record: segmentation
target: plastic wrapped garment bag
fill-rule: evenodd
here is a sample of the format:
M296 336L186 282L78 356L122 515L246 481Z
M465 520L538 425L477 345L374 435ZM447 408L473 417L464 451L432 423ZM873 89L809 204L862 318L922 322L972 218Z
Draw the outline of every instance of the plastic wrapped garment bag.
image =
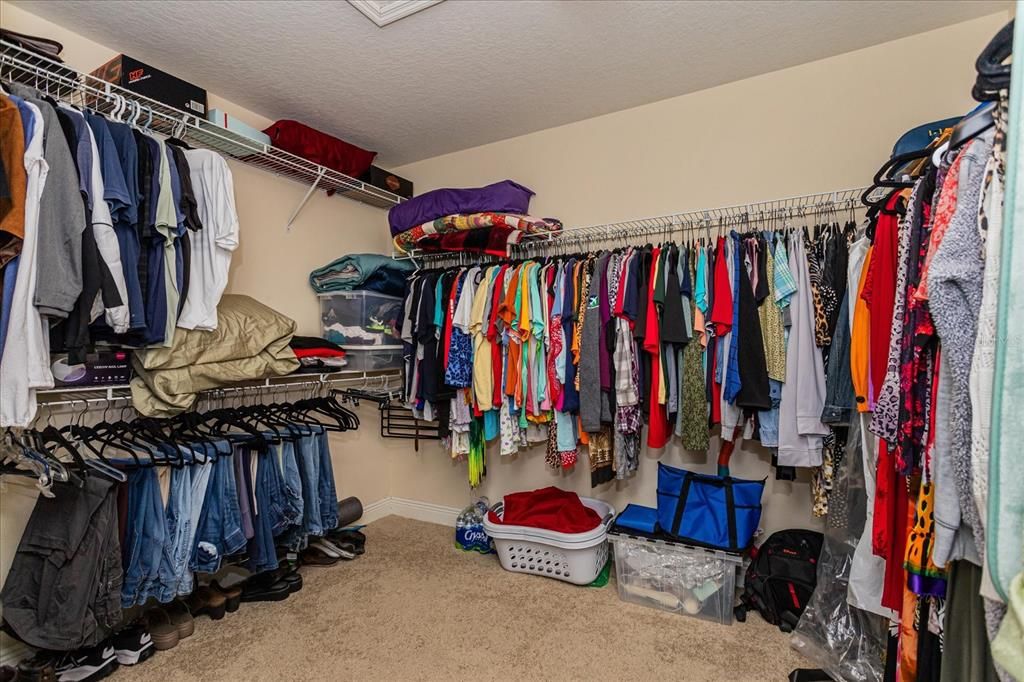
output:
M856 682L882 682L884 675L888 624L884 618L851 606L847 601L848 584L854 552L866 518L866 499L859 420L853 419L843 460L836 471L818 567L817 587L791 638L791 646L835 679Z

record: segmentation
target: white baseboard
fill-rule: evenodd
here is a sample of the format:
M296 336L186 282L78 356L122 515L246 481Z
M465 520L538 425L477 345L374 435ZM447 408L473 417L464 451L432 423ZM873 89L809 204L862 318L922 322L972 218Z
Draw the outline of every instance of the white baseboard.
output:
M407 518L453 527L461 509L432 503L396 497L386 497L373 503L366 505L359 523L366 524L389 515L395 515Z

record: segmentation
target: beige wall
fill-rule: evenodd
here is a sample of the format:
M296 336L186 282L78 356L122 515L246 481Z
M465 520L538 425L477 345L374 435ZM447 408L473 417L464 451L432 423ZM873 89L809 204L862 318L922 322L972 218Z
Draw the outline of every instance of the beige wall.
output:
M1008 18L1000 14L699 92L407 165L395 171L414 180L419 192L442 186L474 186L510 177L537 191L530 212L560 218L568 225L589 224L867 185L899 135L912 126L966 112L974 105L970 97L976 55ZM494 500L506 492L553 484L610 500L620 509L628 502L655 504L656 461L714 472L716 456L682 451L675 442L662 453L647 452L634 481L609 483L592 492L585 465L565 476L546 469L541 447L504 459L489 449L488 476L480 491ZM453 465L444 454L431 449L395 460L391 494L454 506L465 505L471 496L463 465ZM814 526L807 478L791 483L773 481L765 449L755 444L733 455L733 473L744 477L768 477L763 526L770 531L789 526Z

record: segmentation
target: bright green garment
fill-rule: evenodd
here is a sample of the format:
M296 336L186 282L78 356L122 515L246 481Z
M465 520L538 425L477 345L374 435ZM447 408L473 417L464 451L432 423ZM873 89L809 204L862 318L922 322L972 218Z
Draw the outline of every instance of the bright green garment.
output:
M985 548L988 568L994 587L1004 599L1009 600L1012 582L1024 569L1024 478L1024 457L1020 457L1020 447L1024 439L1024 420L1020 419L1020 406L1024 400L1024 314L1024 268L1019 267L1024 254L1024 176L1019 171L1024 159L1021 146L1024 129L1024 69L1015 69L1011 72L1001 263L1018 267L1001 267L996 323L995 362L990 456L988 471L989 492ZM1014 25L1014 49L1024 50L1024 22ZM1024 11L1024 2L1017 2L1017 11ZM1023 229L1016 230L1018 217Z
M1007 611L997 636L992 643L992 654L995 661L1019 680L1024 680L1024 573L1019 573L1011 582Z

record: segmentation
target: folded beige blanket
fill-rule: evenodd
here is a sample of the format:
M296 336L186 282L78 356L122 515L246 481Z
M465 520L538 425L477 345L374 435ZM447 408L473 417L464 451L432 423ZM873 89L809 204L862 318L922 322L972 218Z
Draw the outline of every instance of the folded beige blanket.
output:
M196 401L198 392L240 382L288 374L299 368L299 362L288 345L297 327L295 322L250 297L241 295L224 295L218 307L218 328L214 331L176 329L171 347L139 350L134 354L133 363L136 374L131 383L133 404L142 415L157 417L169 417L189 409Z

